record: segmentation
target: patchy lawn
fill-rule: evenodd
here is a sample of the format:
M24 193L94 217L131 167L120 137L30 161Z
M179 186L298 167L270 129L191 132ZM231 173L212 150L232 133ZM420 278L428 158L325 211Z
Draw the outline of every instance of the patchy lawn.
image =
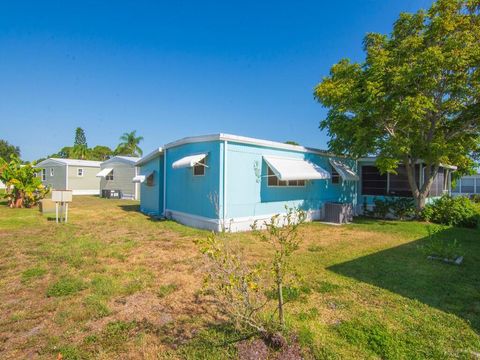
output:
M51 359L61 353L64 359L101 358L169 358L208 359L235 358L237 334L219 321L198 295L202 282L202 258L193 242L195 238L206 236L205 232L188 228L169 221L154 221L139 213L136 202L99 199L95 197L75 197L67 225L58 225L34 209L9 209L0 204L0 359L34 358ZM335 227L315 223L302 226L303 243L294 260L302 278L301 292L287 306L288 327L295 331L307 357L326 359L383 358L395 359L452 358L473 358L480 356L480 230L446 228L441 236L458 240L466 255L464 263L460 267L427 260L419 248L427 241L425 223L359 220L354 225ZM268 253L264 245L249 234L228 234L240 243L252 258L260 259Z

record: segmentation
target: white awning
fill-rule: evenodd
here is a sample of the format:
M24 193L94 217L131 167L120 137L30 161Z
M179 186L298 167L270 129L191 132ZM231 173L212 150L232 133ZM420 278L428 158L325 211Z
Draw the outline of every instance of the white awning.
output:
M110 168L105 168L100 171L100 172L96 174L96 177L105 177L114 169Z
M207 155L206 153L201 153L203 154L199 154L187 156L180 159L176 161L172 164L172 168L175 169L185 168L194 166L204 159Z
M149 171L151 172L144 174L146 175L136 175L132 180L133 183L141 183L145 182L146 179L152 175L153 175L153 171Z
M319 166L309 161L302 159L271 156L262 156L268 165L278 178L283 181L290 180L313 180L328 179L331 177L328 172Z
M330 162L333 167L342 178L345 181L359 181L359 177L352 169L342 162L338 160L330 159Z

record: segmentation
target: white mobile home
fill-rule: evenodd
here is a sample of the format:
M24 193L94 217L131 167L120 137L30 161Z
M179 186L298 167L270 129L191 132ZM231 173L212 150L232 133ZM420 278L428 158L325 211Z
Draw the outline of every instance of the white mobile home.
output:
M96 177L100 178L100 196L107 198L112 198L131 199L138 200L140 195L140 185L132 181L133 178L138 175L138 169L134 164L141 159L136 157L116 156L101 163L101 171L97 173Z
M455 186L452 190L452 195L457 196L461 195L464 196L468 196L476 194L480 194L480 170L478 170L477 174L472 175L464 176L456 181Z
M96 177L100 167L101 162L97 161L70 159L54 158L49 158L37 164L36 167L42 169L39 173L43 184L59 190L67 189L72 191L73 195L98 195L100 192L100 179Z

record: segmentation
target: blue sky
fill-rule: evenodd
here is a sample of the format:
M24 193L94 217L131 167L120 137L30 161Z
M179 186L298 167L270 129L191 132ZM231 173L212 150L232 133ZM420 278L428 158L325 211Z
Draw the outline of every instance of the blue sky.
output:
M363 60L362 39L366 32L388 33L399 13L428 7L432 2L427 0L315 1L246 1L236 2L224 1L129 1L81 1L68 3L64 1L0 1L0 137L21 147L23 159L30 160L45 156L73 143L74 130L78 125L85 129L89 146L100 144L115 147L121 134L134 129L146 139L141 145L145 154L159 146L185 136L222 132L280 141L293 140L308 146L326 148L328 138L317 128L326 111L313 99L313 89L334 63L344 57L359 61Z

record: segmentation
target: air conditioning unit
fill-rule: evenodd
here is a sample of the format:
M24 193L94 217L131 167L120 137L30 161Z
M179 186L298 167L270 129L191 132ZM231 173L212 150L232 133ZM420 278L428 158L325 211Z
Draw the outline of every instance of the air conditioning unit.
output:
M329 202L325 204L324 221L327 222L339 224L350 223L353 219L353 204L349 203L343 203Z

